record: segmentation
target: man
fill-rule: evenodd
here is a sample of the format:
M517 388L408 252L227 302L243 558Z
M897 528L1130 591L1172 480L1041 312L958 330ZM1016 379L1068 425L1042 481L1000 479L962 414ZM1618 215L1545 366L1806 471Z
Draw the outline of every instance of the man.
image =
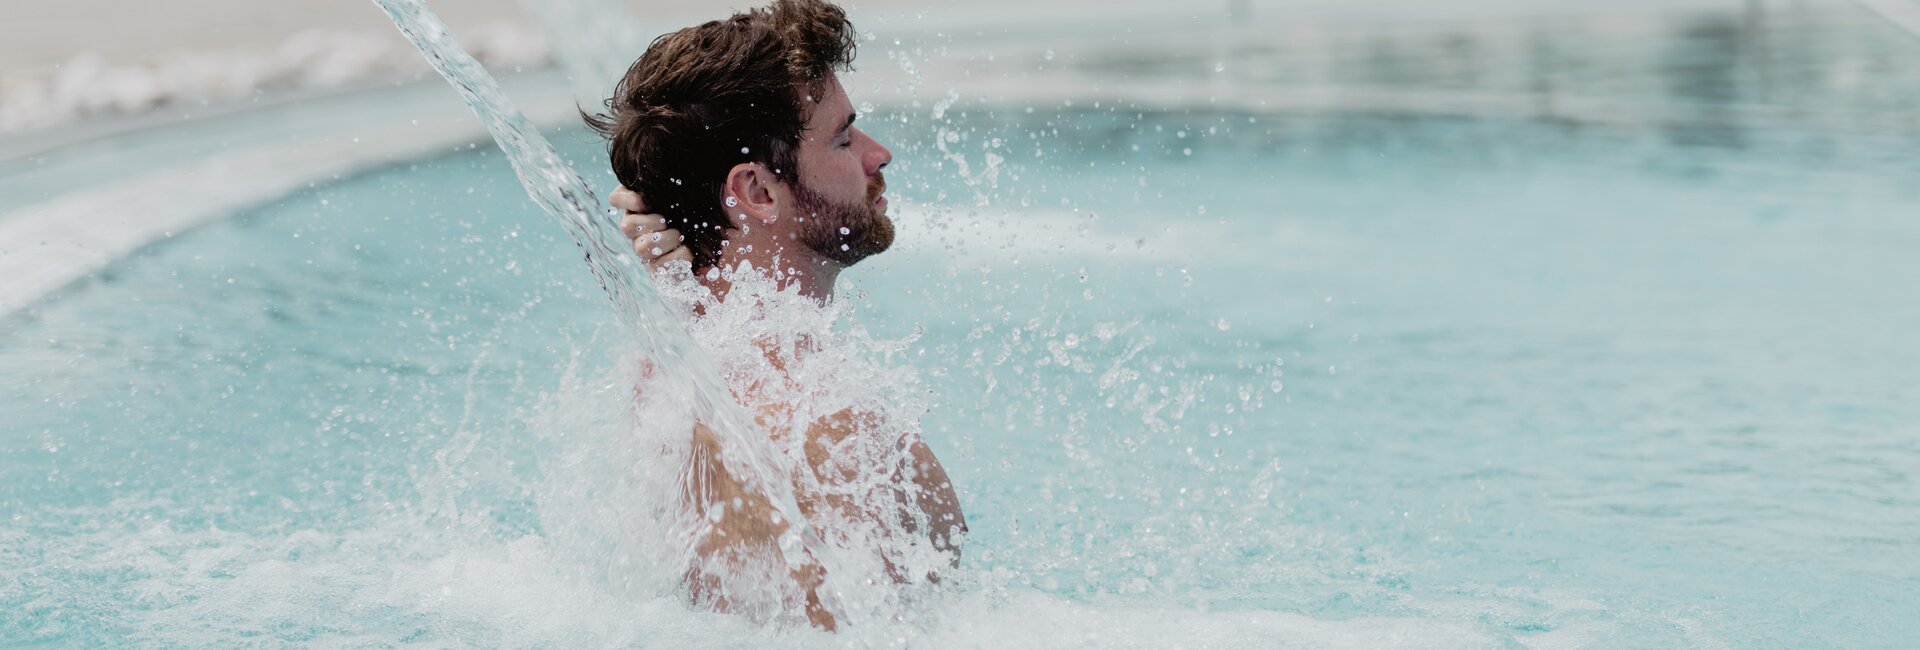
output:
M857 115L835 73L851 67L856 34L840 8L820 0L777 0L773 5L663 36L633 65L608 101L608 115L587 117L589 124L608 138L611 165L622 186L611 199L625 214L621 226L640 256L659 270L684 262L716 300L725 301L743 272L824 303L831 300L839 271L889 247L894 237L881 170L892 160L890 151L854 125ZM929 448L911 428L899 440L901 462L890 471L856 466L834 457L835 450L902 425L870 412L848 407L805 423L798 442L778 431L760 432L779 444L801 444L808 467L795 468L794 485L801 512L816 529L876 521L877 530L913 535L957 562L965 522L951 483ZM725 611L733 607L734 582L748 566L805 566L785 576L804 593L804 614L814 625L832 631L839 622L818 591L826 578L813 558L784 558L779 539L789 530L766 497L757 493L720 463L721 437L696 423L682 488L687 508L700 524L685 584L694 600ZM890 487L892 498L850 499L834 486L877 481ZM762 348L777 373L809 352L802 346L790 349L768 343ZM763 424L793 412L794 404L748 403ZM899 571L894 556L875 550L895 582L933 580ZM848 534L837 539L886 543ZM736 386L736 395L755 395Z

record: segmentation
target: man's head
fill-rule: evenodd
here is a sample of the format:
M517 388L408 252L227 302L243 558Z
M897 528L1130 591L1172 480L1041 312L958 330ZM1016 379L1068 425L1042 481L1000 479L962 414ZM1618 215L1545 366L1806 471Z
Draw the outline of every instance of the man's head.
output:
M796 245L842 266L886 249L894 238L891 222L885 217L880 168L890 161L890 152L852 125L855 113L834 72L849 69L855 50L854 33L841 8L819 0L777 0L773 5L664 35L631 67L608 101L608 115L588 118L589 124L610 139L611 166L621 184L636 190L684 236L696 269L718 262L721 246L741 225Z

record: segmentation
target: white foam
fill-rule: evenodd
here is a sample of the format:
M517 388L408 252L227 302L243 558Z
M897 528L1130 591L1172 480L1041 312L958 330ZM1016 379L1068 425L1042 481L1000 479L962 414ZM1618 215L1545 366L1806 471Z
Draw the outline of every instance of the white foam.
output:
M101 585L73 584L29 602L30 608L116 608L81 612L132 633L143 645L215 647L244 637L326 647L385 646L411 639L432 644L505 646L727 648L777 646L783 647L1066 648L1319 648L1323 647L1464 648L1502 645L1503 637L1462 619L1375 616L1333 620L1290 613L1252 610L1204 611L1166 596L1070 600L1027 587L983 584L922 601L896 618L830 635L801 627L756 625L741 617L699 611L668 592L621 594L581 575L563 549L540 537L497 537L396 518L348 531L239 532L148 527L133 535L111 530L29 544L48 561L42 564L6 562L0 569L63 566L51 576L106 576L125 581L110 593L95 592ZM0 579L37 588L40 577L14 574ZM1580 643L1578 633L1555 637L1545 647Z
M1196 601L1232 602L1234 595L1205 593L1209 586L1162 577L1160 586L1075 600L1030 585L1045 582L1014 568L1030 562L987 562L992 553L1061 553L1062 560L1098 566L1105 558L1070 558L1079 549L977 548L945 586L855 602L896 608L831 636L799 625L767 625L691 607L679 593L678 578L687 561L673 544L675 478L690 423L668 386L642 385L640 399L632 399L635 369L631 360L573 371L541 395L526 423L540 445L508 440L517 426L465 422L417 473L416 490L380 495L399 504L388 514L364 514L333 530L289 523L238 530L116 523L198 519L196 511L223 509L217 499L187 504L119 503L83 512L30 511L10 524L35 535L16 534L0 525L0 584L21 586L30 612L77 611L80 630L126 630L143 646L222 646L241 638L322 648L396 645L725 648L744 647L1102 648L1489 647L1514 641L1485 616L1539 597L1531 592L1479 597L1407 596L1393 611L1410 613L1333 619L1249 608L1208 611ZM808 331L825 352L787 368L810 382L801 410L820 412L860 398L909 419L926 407L914 376L887 357L907 346L874 338L855 327L844 307L825 308L792 294L747 288L695 327L737 387L766 375L759 341ZM539 530L499 527L490 494L532 495ZM1605 622L1576 622L1525 640L1546 647L1579 645L1612 632ZM1181 555L1222 552L1206 537L1168 540ZM1589 601L1546 598L1553 612L1594 610ZM1277 542L1306 539L1312 530L1264 529ZM604 341L576 345L579 360L601 354ZM537 464L538 472L497 471L508 461ZM1132 553L1117 539L1097 548ZM1361 578L1352 587L1364 597L1372 584Z

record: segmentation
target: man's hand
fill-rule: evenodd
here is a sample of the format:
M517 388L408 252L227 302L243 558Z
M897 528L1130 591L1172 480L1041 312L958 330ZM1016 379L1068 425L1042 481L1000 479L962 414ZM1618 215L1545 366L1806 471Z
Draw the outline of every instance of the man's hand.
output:
M622 233L630 239L637 254L655 270L659 270L668 262L677 260L692 263L691 251L683 245L684 239L679 231L667 227L665 219L662 215L648 213L643 201L638 193L621 186L611 194L609 201L612 206L623 211L620 227Z

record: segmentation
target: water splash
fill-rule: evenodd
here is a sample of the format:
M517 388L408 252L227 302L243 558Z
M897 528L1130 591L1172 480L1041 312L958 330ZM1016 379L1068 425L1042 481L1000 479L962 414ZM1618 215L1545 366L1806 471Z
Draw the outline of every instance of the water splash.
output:
M790 468L757 430L746 410L735 401L713 363L695 343L681 318L663 302L659 293L632 256L624 251L624 239L611 219L599 216L600 198L501 91L496 80L462 48L447 25L420 0L375 0L405 37L458 92L485 125L507 157L527 194L554 218L583 251L590 271L607 293L621 322L631 330L641 352L671 385L684 386L692 415L712 428L721 441L721 459L728 471L770 500L783 521L793 522L779 543L782 548L801 548L805 553L781 553L789 573L805 568L801 558L809 555L825 569L828 583L819 593L828 608L843 615L850 614L835 595L852 590L839 566L850 566L831 545L823 543L801 514L790 479ZM683 526L672 541L691 558L697 536Z

